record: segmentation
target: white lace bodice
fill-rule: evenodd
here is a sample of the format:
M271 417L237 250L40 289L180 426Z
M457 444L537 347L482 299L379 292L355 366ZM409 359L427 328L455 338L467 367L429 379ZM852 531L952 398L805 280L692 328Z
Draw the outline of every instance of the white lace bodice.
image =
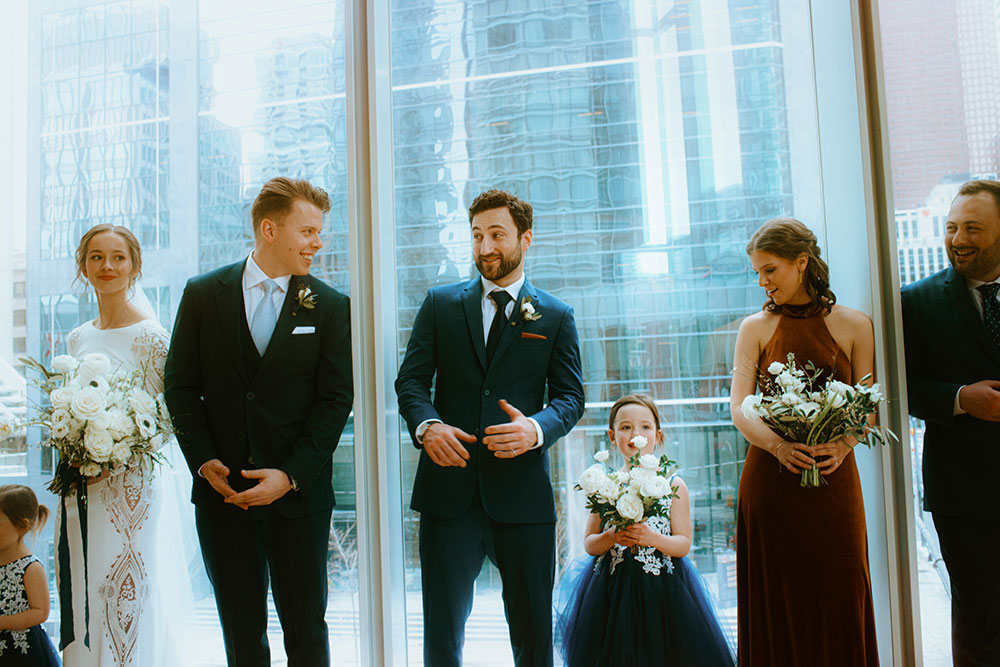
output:
M69 335L67 341L67 350L70 355L79 358L88 353L102 353L110 359L113 368L122 373L142 372L145 379L145 390L154 396L162 392L164 367L170 340L169 335L155 320L144 320L133 325L114 329L97 329L92 322L87 322L73 330Z
M673 563L671 557L661 553L651 546L637 546L633 553L635 561L641 564L644 572L658 577L664 568L668 574L673 574ZM619 544L614 544L609 551L597 558L594 565L595 572L599 569L604 558L609 555L611 560L610 573L614 575L615 569L625 560L625 552L627 548ZM646 521L646 525L662 535L668 536L672 534L669 515L666 517L653 516ZM666 501L668 513L672 504L672 498L668 497ZM673 487L677 475L670 477L670 483Z

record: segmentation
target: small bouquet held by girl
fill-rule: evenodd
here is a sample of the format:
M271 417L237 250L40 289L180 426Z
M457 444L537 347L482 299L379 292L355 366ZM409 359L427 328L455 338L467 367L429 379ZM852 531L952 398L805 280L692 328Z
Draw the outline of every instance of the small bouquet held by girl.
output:
M611 407L608 438L623 456L624 467L611 472L603 464L611 457L607 450L596 453L598 463L585 470L577 487L587 494L588 519L585 529L584 548L589 556L575 576L568 574L560 588L570 590L560 608L558 623L564 661L568 667L638 666L733 667L734 659L698 573L685 559L691 548L692 529L689 491L683 480L676 475L676 465L666 455L656 456L651 452L663 442L658 409L650 397L638 394L622 397Z
M803 369L797 365L793 354L788 354L786 365L775 361L766 370L773 378L766 382L768 391L763 395L751 394L744 399L741 406L742 413L748 419L759 418L773 430L792 442L800 442L810 447L846 436L852 437L869 446L875 443L886 444L897 436L889 429L870 425L869 418L884 399L878 384L867 384L871 379L870 373L853 386L831 378L821 385L822 373L808 361ZM804 487L817 487L826 483L815 464L802 471L800 485Z
M171 435L172 428L162 394L154 398L144 389L145 381L140 372L124 375L113 373L110 360L103 353L86 354L80 360L68 355L55 356L51 370L29 357L21 360L42 376L35 384L46 394L48 405L39 408L38 416L24 425L40 425L48 430L48 437L40 444L56 449L60 454L55 476L48 487L51 492L64 497L75 488L80 489L86 486L86 478L96 478L116 467L153 466L164 461L158 450L165 439Z

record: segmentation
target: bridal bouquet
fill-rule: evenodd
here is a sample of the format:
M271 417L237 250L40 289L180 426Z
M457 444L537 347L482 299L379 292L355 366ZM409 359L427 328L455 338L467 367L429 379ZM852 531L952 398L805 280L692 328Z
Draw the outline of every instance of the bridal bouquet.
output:
M624 528L655 516L669 518L671 500L677 496L676 487L670 484L670 477L677 469L676 463L664 455L658 458L651 454L631 456L627 469L611 471L604 465L610 455L606 449L595 453L596 463L584 471L574 488L587 494L587 509L600 516L602 530L610 524L618 528ZM644 436L635 436L631 442L640 451L648 444Z
M66 496L72 483L83 481L81 477L97 477L116 466L151 466L164 461L158 451L163 441L173 432L162 394L154 398L145 390L142 373L136 372L126 375L112 373L111 362L104 354L86 354L80 360L68 355L60 355L53 358L51 370L29 357L21 360L42 376L34 382L48 397L48 405L40 408L38 416L23 425L40 425L48 430L48 438L41 443L59 450L60 459L55 477L49 485L50 492Z
M872 375L867 375L853 386L830 378L820 387L822 371L817 369L808 361L804 369L797 366L793 354L788 354L787 363L773 362L766 371L775 378L767 382L770 390L766 395L749 395L743 400L741 408L744 416L749 419L759 418L772 429L791 441L813 446L849 435L871 447L875 442L883 444L896 437L890 429L869 426L868 418L884 399L878 384L865 385ZM800 485L804 487L817 487L825 483L816 466L802 472Z

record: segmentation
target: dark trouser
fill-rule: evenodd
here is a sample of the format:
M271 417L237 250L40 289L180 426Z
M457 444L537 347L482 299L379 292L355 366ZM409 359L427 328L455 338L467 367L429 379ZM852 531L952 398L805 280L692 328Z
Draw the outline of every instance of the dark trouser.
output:
M231 511L196 509L196 524L206 569L214 589L229 667L267 667L271 664L267 634L267 593L269 581L282 630L289 667L317 667L330 664L328 636L325 614L328 594L327 581L327 559L332 509L298 518L287 518L266 507Z
M500 524L488 518L477 498L461 516L450 518L421 515L419 543L423 597L425 667L458 667L461 663L466 621L472 609L474 582L486 557L495 563L500 572L503 584L503 598L516 667L549 667L553 664L552 643L552 596L555 562L555 524Z
M994 519L946 516L935 513L933 518L940 542L942 555L949 574L952 599L952 634L953 662L956 667L995 667L1000 665L1000 557L1000 529Z

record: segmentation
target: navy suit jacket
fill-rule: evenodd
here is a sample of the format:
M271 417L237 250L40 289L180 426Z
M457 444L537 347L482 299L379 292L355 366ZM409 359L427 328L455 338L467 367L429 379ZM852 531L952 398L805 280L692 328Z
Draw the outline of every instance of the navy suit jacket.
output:
M421 450L411 503L413 510L441 517L454 517L469 507L477 487L487 516L505 523L539 523L556 521L555 508L546 450L573 428L584 412L584 397L578 340L572 307L525 281L508 324L504 328L491 364L487 367L481 302L482 288L479 276L472 280L431 289L418 312L395 386L400 410L419 449L414 430L427 419L437 419L479 437L478 443L465 445L471 456L465 468L438 466ZM501 397L539 424L544 434L544 445L511 459L498 459L481 441L485 427L511 421L497 404ZM542 317L533 321L523 321L519 308L526 297Z
M967 414L955 416L953 410L955 395L961 386L987 379L1000 380L1000 350L990 338L964 278L950 267L902 289L902 302L909 409L910 414L925 421L923 464L926 509L943 515L977 517L995 516L995 466L991 463L1000 443L1000 423L984 421Z
M236 511L197 472L206 461L218 457L231 471L229 482L238 491L256 483L242 478L239 472L250 456L256 468L280 468L296 481L300 491L290 491L271 505L285 516L301 516L333 507L332 459L353 403L349 298L313 276L293 276L272 337L254 375L245 366L241 330L246 320L242 283L245 260L188 280L178 309L165 369L165 397L182 451L193 474L192 501L200 507ZM295 294L304 283L316 294L314 309L300 307ZM291 333L298 327L315 329L312 333Z

